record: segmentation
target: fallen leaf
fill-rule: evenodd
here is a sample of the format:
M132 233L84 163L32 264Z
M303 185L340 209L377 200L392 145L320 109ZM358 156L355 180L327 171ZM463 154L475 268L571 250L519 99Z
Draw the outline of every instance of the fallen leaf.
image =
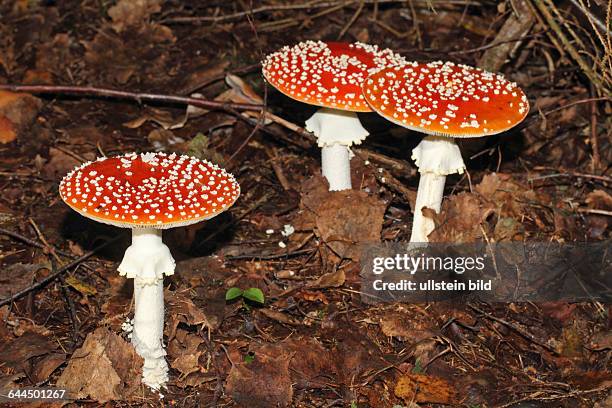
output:
M225 97L215 98L218 100L226 100L238 103L246 103L259 104L263 103L263 99L253 90L251 86L238 76L233 74L227 74L225 80L233 92L225 94Z
M49 150L49 160L43 167L42 173L46 177L50 179L56 180L62 177L71 170L81 164L81 162L75 158L58 149L51 147Z
M191 374L199 371L204 368L199 365L199 358L204 352L200 350L200 346L204 341L201 336L179 329L176 334L175 338L171 341L168 347L168 356L171 367L180 372L180 377L177 382L182 384L184 379ZM196 384L190 383L191 387Z
M377 197L369 195L365 191L355 190L350 190L330 192L326 181L322 176L317 175L308 180L303 184L301 194L301 207L313 213L316 227L316 233L338 256L355 260L359 260L361 253L360 246L367 243L375 243L380 242L384 215L387 205Z
M327 386L328 379L333 377L338 371L331 351L327 349L316 339L308 337L291 337L277 346L282 347L283 353L292 356L289 365L289 370L292 382L298 389L323 388ZM273 346L271 352L277 352Z
M270 319L281 323L290 325L295 326L301 325L301 322L284 313L270 309L260 309L259 312L263 315Z
M29 127L33 122L42 106L42 102L37 98L31 95L22 93L14 93L0 90L0 143L4 144L12 142L20 132Z
M589 344L589 348L596 350L601 350L612 349L612 330L604 330L606 331L599 332L593 335L590 340Z
M169 317L166 329L166 334L169 340L170 339L174 338L178 326L181 322L191 326L204 325L208 327L211 327L206 316L202 310L196 306L192 300L183 292L166 290L164 294L166 306L166 312Z
M473 242L482 237L482 232L481 225L489 215L493 213L493 206L474 194L463 192L446 199L443 203L441 212L437 215L432 209L430 215L434 218L436 227L429 236L430 242L453 242L460 243Z
M515 52L521 43L515 40L527 34L534 23L534 16L532 12L528 1L524 0L520 0L512 4L514 12L509 15L502 26L498 31L493 42L498 46L487 49L479 60L478 66L486 70L494 72L500 71L502 67L510 58L511 54Z
M112 26L115 31L121 32L130 27L137 27L149 20L150 15L157 13L161 10L161 0L120 0L113 6L108 9L108 14L113 21Z
M406 310L400 309L386 311L380 318L379 323L383 334L390 337L396 337L411 343L415 343L428 338L434 337L435 333L429 329L436 323L427 321L422 321L421 316L415 315Z
M564 324L572 317L577 306L577 304L573 303L564 302L558 301L560 302L545 302L540 305L544 314L549 317L556 319Z
M42 269L48 268L49 267L42 264L28 264L16 263L4 268L0 274L0 299L6 298L28 287L33 283L36 272Z
M183 84L176 93L180 95L191 94L202 87L202 85L207 83L223 74L230 64L230 61L224 59L220 60L216 60L203 66L201 65L196 67L193 72L187 75L182 82Z
M15 140L17 136L17 133L14 126L10 120L4 116L0 116L0 144L6 144L11 142Z
M308 287L313 288L321 288L338 287L342 286L345 282L346 278L345 274L344 269L338 269L338 270L331 272L325 274L320 277L308 285Z
M0 345L0 364L13 368L19 371L23 370L26 361L34 357L44 355L52 352L57 349L57 343L51 341L48 337L32 331L28 331L19 337L6 343Z
M30 375L35 382L38 383L42 382L48 379L51 374L60 366L66 361L66 354L62 353L50 353L35 364L33 369Z
M165 131L174 127L179 123L183 121L183 119L176 119L169 111L157 108L149 107L145 107L142 115L137 118L127 122L123 123L123 126L132 129L142 127L146 122L150 121L155 123L162 127Z
M241 407L257 408L288 407L291 403L293 396L292 382L289 373L290 356L281 352L283 350L279 348L277 353L266 353L262 350L254 352L252 361L235 361L228 375L225 388L225 392Z
M612 195L603 190L598 189L588 193L585 201L589 208L595 209L608 210L612 210Z
M525 234L524 226L520 222L513 218L509 217L502 217L498 219L498 220L494 230L494 237L496 241L519 241L524 239L524 232Z
M83 282L74 276L74 275L70 275L65 278L65 282L83 295L93 295L97 294L96 288L90 285Z
M396 396L408 402L447 404L453 404L457 403L456 398L456 392L452 384L443 378L419 374L408 374L400 377L397 382L394 391Z
M154 148L155 151L182 151L185 140L182 138L175 135L172 131L163 129L154 129L148 134L147 138Z
M112 31L103 29L90 41L82 41L85 51L84 60L93 77L97 77L104 83L109 83L117 85L124 85L133 79L137 82L145 82L149 84L155 84L166 77L159 74L168 70L167 66L170 62L169 46L177 41L170 28L156 24L141 24L137 31L122 32L118 34ZM148 44L144 48L142 44Z
M198 133L194 138L189 141L187 145L186 154L197 158L207 160L212 162L222 167L223 167L225 161L223 155L210 147L210 139L202 133Z
M39 84L44 83L53 83L53 78L52 74L59 77L63 76L71 67L70 63L76 59L77 63L81 58L76 58L76 54L80 51L80 44L67 33L59 33L54 36L52 41L46 41L39 44L36 49L36 70L28 71L24 79L25 83Z
M143 360L136 352L132 345L128 343L119 336L111 332L107 328L101 327L88 335L82 347L75 351L66 367L57 382L57 387L69 389L70 393L78 398L85 398L89 397L101 403L112 400L128 400L141 388L141 381Z

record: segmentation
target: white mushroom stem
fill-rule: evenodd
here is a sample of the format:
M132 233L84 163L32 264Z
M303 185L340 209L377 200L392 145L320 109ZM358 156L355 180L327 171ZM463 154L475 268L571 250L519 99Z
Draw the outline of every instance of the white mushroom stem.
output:
M170 253L169 249L162 241L162 230L151 228L132 228L132 244L126 251L118 270L123 277L134 278L134 299L135 311L132 338L132 342L139 355L144 358L143 371L143 383L154 389L159 389L168 381L168 366L165 360L165 352L163 342L164 315L163 284L163 275L173 275L175 267L175 262Z
M322 175L328 180L330 187L330 191L338 191L352 189L350 167L350 149L346 146L339 144L334 144L330 146L325 146L321 148L322 166Z
M306 129L314 134L318 140L318 146L322 148L322 174L329 181L330 191L338 191L351 189L350 164L351 155L350 146L354 144L360 144L370 134L363 127L356 113L337 109L321 108L310 118L306 122Z
M440 213L446 177L447 175L457 173L461 174L466 169L459 149L453 138L434 136L427 136L413 149L412 157L420 171L420 178L416 201L412 232L410 243L428 242L428 236L435 227L434 220L423 215L422 209L426 207Z

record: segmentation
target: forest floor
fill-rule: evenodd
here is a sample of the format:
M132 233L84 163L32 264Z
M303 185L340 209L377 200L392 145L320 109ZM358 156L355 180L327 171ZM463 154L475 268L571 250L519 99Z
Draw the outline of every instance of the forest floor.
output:
M609 306L598 302L500 303L479 302L365 303L360 295L360 241L408 242L418 175L409 153L423 136L394 125L372 113L360 115L371 136L355 150L352 192L329 193L320 175L320 152L300 126L316 109L289 99L264 84L259 66L264 54L305 39L359 41L390 48L417 61L444 59L499 71L525 89L532 111L520 126L502 135L460 143L469 173L448 178L444 205L431 241L444 242L490 241L601 242L610 239L612 134L610 95L589 79L568 55L560 55L550 29L532 15L514 18L529 1L314 1L307 7L296 2L237 2L126 1L89 1L0 1L0 83L85 86L183 96L196 93L209 100L259 104L290 124L261 122L258 113L219 109L187 111L183 105L51 93L33 96L0 92L0 390L56 386L68 364L72 364L71 392L83 406L393 407L612 407L612 320ZM141 384L133 369L137 359L122 327L131 312L132 284L115 270L130 240L129 231L97 224L74 213L58 196L58 183L67 172L86 160L130 152L160 151L185 153L214 161L237 176L243 194L231 209L210 221L165 232L164 239L178 262L176 275L166 278L166 340L171 377L162 399ZM266 296L263 307L224 300L230 287L260 288ZM36 288L31 286L62 269L58 278ZM568 17L578 12L568 3L559 12ZM506 37L515 18L515 37ZM17 300L1 302L24 290Z

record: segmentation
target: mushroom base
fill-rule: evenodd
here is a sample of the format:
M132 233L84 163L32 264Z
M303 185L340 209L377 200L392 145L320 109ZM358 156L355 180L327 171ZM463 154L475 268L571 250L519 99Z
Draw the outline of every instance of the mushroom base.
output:
M322 148L322 174L328 181L330 191L338 191L352 189L350 169L350 151L348 147L340 144L335 144L330 146L326 146Z
M175 267L175 262L170 253L169 249L162 241L162 230L150 228L133 228L132 233L132 245L128 248L118 269L121 275L130 278L134 278L134 292L135 310L132 337L132 342L139 355L144 358L143 371L143 383L154 389L159 389L168 381L168 366L165 360L166 353L164 349L163 340L164 317L163 280L164 275L173 275Z
M446 176L432 173L425 173L420 176L418 191L415 208L412 231L410 241L412 243L421 243L428 242L428 236L435 228L434 220L423 215L422 209L425 207L433 210L437 213L440 212L445 184Z
M158 279L154 284L147 280L143 280L137 277L134 281L134 290L135 312L132 336L132 343L138 354L144 359L142 379L144 384L156 390L163 386L168 380L168 366L165 359L166 351L164 350L163 339L164 318L163 279Z

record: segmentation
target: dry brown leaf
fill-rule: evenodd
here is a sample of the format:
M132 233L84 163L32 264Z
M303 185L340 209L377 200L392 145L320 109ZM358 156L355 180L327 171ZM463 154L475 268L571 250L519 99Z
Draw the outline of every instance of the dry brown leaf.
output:
M324 274L313 282L308 285L308 287L313 288L319 288L340 287L345 283L346 277L345 273L343 269L338 269L338 270Z
M283 354L292 356L290 361L289 368L292 382L298 389L319 388L326 387L327 379L333 377L337 371L333 355L331 351L326 349L320 342L313 338L309 337L290 337L289 339L277 345L265 345L261 350L255 352L266 352L272 355ZM283 352L279 352L277 347L281 348Z
M11 142L17 138L17 134L11 121L4 116L0 116L0 144L6 144Z
M204 341L201 336L187 332L183 330L178 330L176 336L171 342L168 348L168 354L170 362L170 366L180 372L181 376L180 380L192 373L199 371L201 368L198 360L203 353L199 348Z
M314 220L316 227L316 233L338 256L358 260L361 255L361 244L380 242L384 215L387 205L377 197L369 195L365 191L349 190L332 192L328 191L328 186L323 176L315 176L303 183L301 195L301 207L314 214Z
M66 355L63 353L50 353L35 364L31 374L33 380L37 383L43 382L48 379L51 374L61 365L66 361Z
M31 331L28 331L19 337L10 341L0 345L0 364L22 371L27 360L34 357L44 355L52 352L57 349L57 344L47 337L39 333Z
M450 404L457 403L456 398L456 391L450 382L440 377L418 374L408 374L399 378L396 384L394 392L396 396L401 398L407 402Z
M596 350L612 349L612 330L604 330L606 331L599 332L593 335L590 340L589 344L589 348Z
M612 195L603 190L598 189L591 192L587 195L586 202L589 208L595 209L608 210L612 210Z
M176 93L182 95L187 94L191 94L202 87L202 85L207 83L223 74L230 64L230 60L223 59L221 60L215 60L211 62L207 61L206 65L196 67L195 71L187 75L182 82L183 84Z
M108 9L108 14L113 21L112 26L115 31L121 32L130 27L136 27L148 21L151 14L158 13L161 9L161 0L119 0L117 4Z
M551 200L544 194L539 195L527 186L513 179L510 175L498 173L492 173L484 176L481 182L475 186L475 191L482 196L482 198L493 204L497 213L501 217L512 217L519 220L525 212L527 202L542 202L547 203Z
M494 72L500 71L503 65L508 61L510 56L519 48L522 42L517 40L528 33L533 25L534 21L534 17L527 0L519 0L511 4L515 12L510 14L492 42L497 45L486 50L480 59L478 66L486 70Z
M259 408L282 407L288 407L292 401L293 395L292 382L289 375L289 368L290 356L282 352L282 349L278 348L277 352L254 351L254 358L251 362L245 361L235 362L230 371L226 382L225 391L240 407Z
M58 179L64 176L68 172L77 166L81 164L81 162L72 156L58 149L51 147L49 150L49 160L43 167L42 171L43 175L50 179Z
M233 102L238 103L248 103L259 104L263 103L263 99L253 90L251 86L238 76L233 74L227 74L225 79L227 84L228 84L233 92L226 94L226 97ZM217 98L217 100L225 100L222 98Z
M431 214L436 222L436 227L429 237L430 242L453 242L460 243L473 242L482 237L481 223L493 212L493 206L474 194L464 192L450 197L443 202L441 213L439 215L431 210Z
M0 299L6 298L14 294L19 291L24 289L31 285L34 279L36 272L48 267L42 264L28 264L16 263L4 268L0 274Z
M148 141L153 145L155 151L183 151L185 147L185 140L182 138L175 135L172 131L163 129L155 129L151 131L147 137Z
M143 360L136 352L133 346L114 333L110 332L107 328L101 327L88 335L82 347L75 351L68 364L57 382L57 386L68 389L70 393L78 398L85 398L89 397L101 403L111 400L129 400L141 386L141 381Z
M270 309L260 309L259 312L263 315L270 319L281 323L290 325L295 326L301 325L301 322L284 313Z
M184 323L193 326L204 325L208 327L211 327L206 316L202 310L196 306L190 298L183 292L166 290L164 294L166 305L166 312L169 317L165 330L169 340L174 338L179 323Z
M424 322L419 319L419 316L415 316L408 311L399 309L400 310L390 310L384 313L380 318L380 323L381 331L387 336L400 338L411 343L416 343L422 340L435 336L435 334L430 328L435 323L426 321Z
M22 93L14 93L0 90L0 144L10 143L17 137L18 133L30 126L36 117L42 106L42 102L31 95Z
M137 81L154 84L164 78L160 73L166 71L170 58L168 46L177 41L170 28L156 24L144 24L139 27L138 31L118 34L108 30L101 30L92 41L86 41L82 42L85 49L84 59L93 76L97 76L105 82L121 85L125 84L133 78ZM148 44L144 48L142 44Z
M96 288L80 280L73 275L70 275L65 278L65 282L83 295L87 296L88 295L96 295L97 293Z
M75 61L76 54L81 46L67 33L60 33L55 35L52 41L43 42L36 47L36 70L28 71L24 79L25 83L39 84L44 83L53 83L53 78L51 74L58 76L64 76L72 61ZM80 59L76 57L76 62Z

